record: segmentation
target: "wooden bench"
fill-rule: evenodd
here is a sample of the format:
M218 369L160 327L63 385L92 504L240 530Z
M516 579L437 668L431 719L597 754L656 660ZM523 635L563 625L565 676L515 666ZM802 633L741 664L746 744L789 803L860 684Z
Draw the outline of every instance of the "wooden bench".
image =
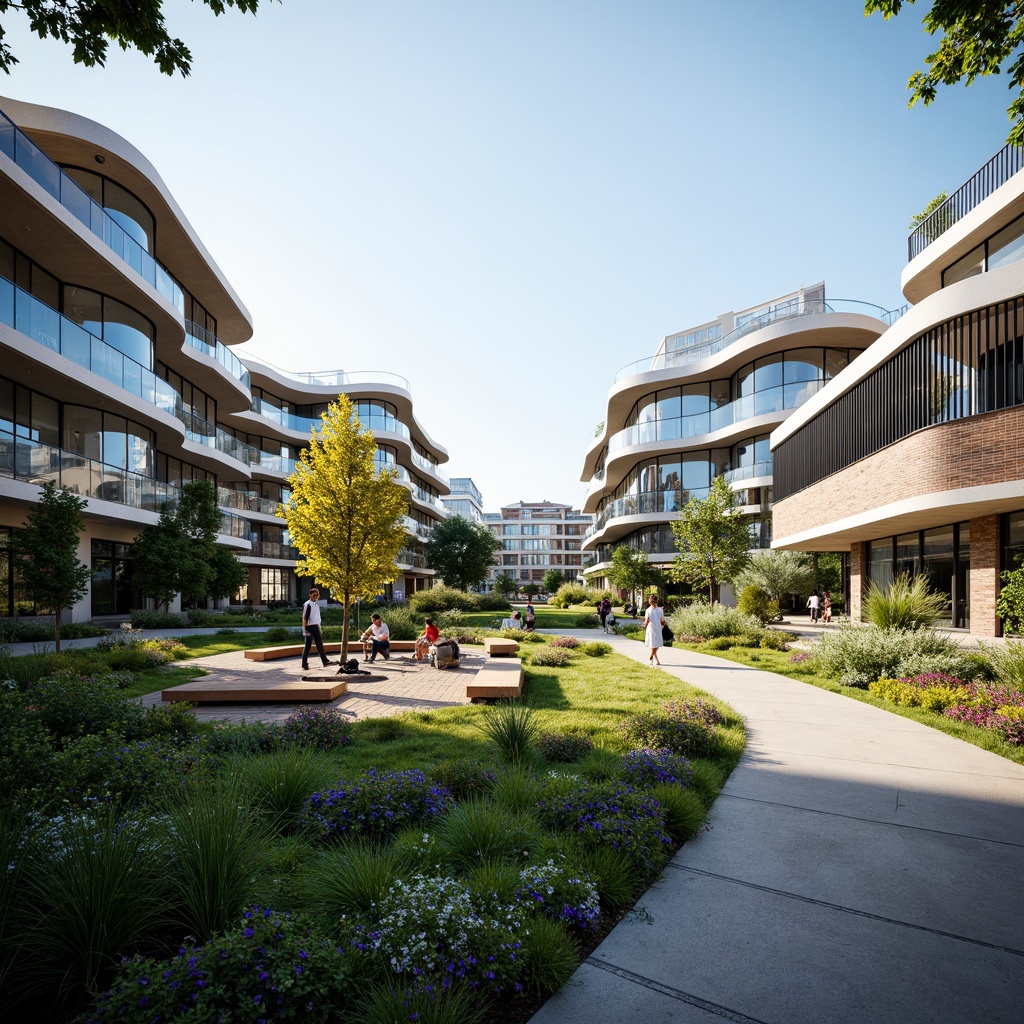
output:
M256 661L266 661L289 657L301 657L304 645L302 643L250 649L245 651L244 659ZM415 652L416 640L391 640L390 645L390 652ZM340 641L324 641L324 650L329 655L340 655L342 645ZM355 657L361 654L362 644L357 637L349 640L349 657ZM311 657L317 658L315 644L311 649Z
M511 656L516 654L519 649L519 645L518 641L511 639L490 637L484 640L484 647L485 653L492 657L497 656Z
M521 696L523 681L522 663L520 658L503 657L488 660L467 685L466 694L469 699L479 698L490 699L510 698Z

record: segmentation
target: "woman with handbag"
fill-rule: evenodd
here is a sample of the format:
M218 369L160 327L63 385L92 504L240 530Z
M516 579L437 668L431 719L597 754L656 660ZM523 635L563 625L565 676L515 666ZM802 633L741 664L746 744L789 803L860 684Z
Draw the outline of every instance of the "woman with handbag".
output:
M664 644L663 634L664 620L663 610L658 606L658 598L656 594L651 594L649 600L649 605L644 616L645 636L645 645L650 649L649 663L652 667L656 666L661 667L658 651Z

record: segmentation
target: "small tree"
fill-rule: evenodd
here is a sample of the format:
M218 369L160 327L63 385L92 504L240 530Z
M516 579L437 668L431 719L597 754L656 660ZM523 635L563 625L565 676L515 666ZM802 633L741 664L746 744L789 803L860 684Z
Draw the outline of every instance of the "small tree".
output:
M303 555L295 570L329 587L343 603L342 664L348 659L349 604L356 598L370 600L399 575L394 561L406 537L402 519L408 507L408 494L389 469L377 470L374 455L377 446L372 432L363 429L347 396L342 394L323 412L321 427L312 429L309 447L303 450L290 479L291 501L277 513L287 520L292 542Z
M803 552L776 550L763 550L751 556L747 565L736 577L738 587L754 587L763 591L781 608L785 594L806 594L815 584L815 572L811 556Z
M1024 566L1021 556L1016 556L1016 568L1000 573L1001 588L996 604L996 611L1003 623L1005 632L1016 634L1024 633Z
M68 490L57 491L53 481L48 481L42 488L39 501L28 514L23 528L15 536L15 558L17 574L34 601L55 615L55 650L61 651L61 614L64 609L73 607L88 591L91 570L78 559L79 534L83 531L82 512L87 503Z
M661 575L659 571L648 564L646 552L634 550L626 545L621 545L612 551L612 564L605 575L612 586L628 592L631 603L636 604L636 593L649 586L657 586L661 581Z
M691 498L671 524L679 550L669 574L672 578L708 588L710 604L717 602L720 583L733 581L749 562L750 535L745 520L737 511L736 496L722 477L716 477L706 499Z
M465 592L485 578L494 562L494 552L500 548L500 542L489 527L481 523L472 521L460 515L454 515L435 527L426 547L427 565L439 573L445 584Z
M527 597L530 600L539 593L540 588L537 584L531 583L525 583L520 589Z
M165 503L162 507L159 522L144 529L134 542L132 550L133 581L145 596L151 598L165 611L179 592L185 607L195 607L204 603L208 597L222 597L231 595L246 578L246 570L231 551L217 546L216 540L223 519L217 505L215 485L210 481L202 480L183 484L177 504Z
M565 580L564 574L561 570L555 569L549 569L544 573L543 580L543 585L545 592L552 594L556 592Z
M495 578L493 584L493 589L504 596L517 593L518 589L518 580L511 574L507 572L501 572Z

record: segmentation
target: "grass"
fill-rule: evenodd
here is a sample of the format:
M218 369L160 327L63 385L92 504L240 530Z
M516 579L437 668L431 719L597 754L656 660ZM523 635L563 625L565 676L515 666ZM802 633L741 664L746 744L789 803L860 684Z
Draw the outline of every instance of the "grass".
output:
M878 697L864 689L842 685L836 679L819 674L813 660L794 664L790 660L792 653L739 647L721 651L709 651L702 645L680 644L674 646L782 675L848 697L920 723L1020 764L1024 764L1024 746L1016 746L1007 742L993 730L957 721L919 707L904 707Z

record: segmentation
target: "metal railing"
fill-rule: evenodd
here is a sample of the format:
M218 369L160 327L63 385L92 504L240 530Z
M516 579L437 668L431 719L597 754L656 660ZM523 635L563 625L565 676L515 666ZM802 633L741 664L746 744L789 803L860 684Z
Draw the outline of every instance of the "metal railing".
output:
M340 369L332 370L297 372L284 369L262 358L253 356L252 361L275 371L282 376L301 383L316 386L342 389L351 385L380 383L410 391L409 381L401 375L381 370L346 372Z
M274 517L282 504L272 499L267 499L255 494L221 486L218 490L218 505L225 508L235 508L243 511L254 512Z
M772 460L764 460L751 465L739 467L723 474L724 480L730 484L739 481L772 476Z
M186 340L194 348L213 358L241 383L246 390L250 390L250 375L248 370L233 352L212 334L191 321L185 320Z
M185 306L183 292L171 276L145 248L125 230L40 148L0 110L0 152L9 158L96 236L117 256L132 268L183 314Z
M992 158L913 230L908 239L908 259L912 260L934 241L1024 167L1024 148L1009 144Z
M613 384L637 374L672 368L705 359L727 348L749 334L771 324L813 314L858 313L874 317L890 326L910 308L906 305L896 310L887 310L879 306L858 300L833 299L826 302L821 300L797 300L780 304L767 313L753 318L723 337L702 345L678 349L633 361L620 369L615 375Z

